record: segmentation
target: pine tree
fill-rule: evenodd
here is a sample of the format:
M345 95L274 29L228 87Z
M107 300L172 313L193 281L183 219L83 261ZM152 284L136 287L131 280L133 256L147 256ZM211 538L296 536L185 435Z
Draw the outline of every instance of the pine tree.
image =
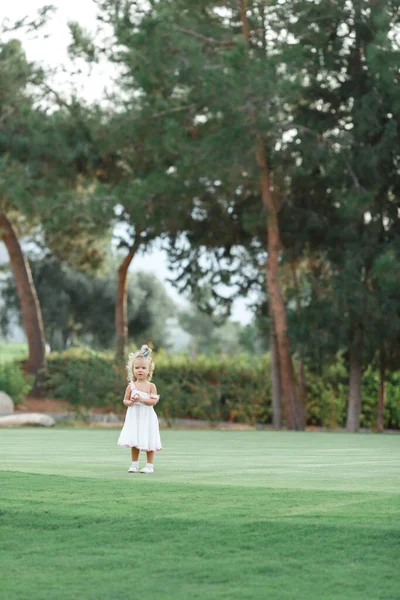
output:
M297 209L314 210L317 217L315 230L300 238L325 259L330 276L330 303L333 309L327 321L340 349L347 349L350 373L350 386L347 427L351 431L358 430L361 406L361 386L362 370L372 346L379 347L387 334L382 331L380 336L372 335L371 321L378 324L381 320L375 299L382 284L377 266L393 247L393 234L398 228L397 200L398 194L398 135L399 111L397 70L399 50L394 33L398 22L398 3L362 0L352 1L337 0L328 4L313 2L280 3L279 11L285 32L283 42L287 47L285 70L292 83L292 108L288 126L292 131L292 142L287 150L297 155L298 172L293 173L292 190ZM312 205L313 197L325 208L327 219L321 218L321 212Z
M197 238L195 249L207 247L207 239L216 256L224 251L228 258L234 242L221 225L243 231L246 224L229 217L238 213L236 205L251 199L260 219L264 207L267 213L268 243L269 258L267 263L268 283L277 335L285 403L285 416L288 427L298 429L304 427L304 409L298 400L286 324L285 305L279 286L277 271L280 248L278 209L280 198L279 181L272 181L271 160L279 134L274 126L279 110L279 95L276 89L276 59L268 54L265 35L265 16L262 3L257 3L247 19L241 3L231 3L222 11L219 3L209 2L199 4L188 1L156 3L144 15L138 15L131 3L107 1L101 4L101 18L112 26L118 51L112 54L123 73L123 92L141 109L134 114L145 127L145 137L141 139L142 152L152 154L153 163L170 175L165 187L165 196L180 184L179 197L169 196L169 205L176 221L183 214L185 219L175 227L172 237L179 247L179 231L191 242ZM89 48L83 34L74 26L76 44ZM192 266L192 285L202 277L200 272ZM229 237L228 251L217 237ZM256 33L249 37L246 32L256 22ZM207 228L201 221L201 214L207 215ZM216 221L216 215L221 215L221 221ZM243 244L243 236L236 241ZM182 199L180 207L175 206Z

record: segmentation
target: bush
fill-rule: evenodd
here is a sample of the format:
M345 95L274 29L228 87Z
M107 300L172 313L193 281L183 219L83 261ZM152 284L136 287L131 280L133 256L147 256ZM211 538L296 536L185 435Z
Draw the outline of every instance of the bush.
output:
M13 400L17 406L29 392L33 386L34 378L32 375L25 375L21 366L12 362L7 362L3 363L0 363L0 390L8 394Z
M347 400L348 394L348 374L342 357L338 356L336 363L326 366L321 375L316 375L307 371L305 375L307 396L306 413L306 420L309 425L322 426L334 429L345 425Z
M157 413L168 421L177 418L188 418L246 423L272 423L272 393L269 372L269 357L237 356L200 356L193 360L185 356L160 353L154 357L156 365L154 381L161 396L160 402L157 406ZM124 409L122 401L127 383L125 365L116 362L111 354L79 349L72 349L62 353L54 353L49 356L46 396L67 400L78 408L105 407L122 414ZM335 363L326 367L320 376L306 371L306 383L307 397L306 412L307 424L332 428L345 427L348 391L348 374L343 358L339 357ZM378 398L378 377L373 369L366 371L363 380L363 408L361 418L361 427L375 428ZM400 373L394 373L388 380L385 413L385 427L400 428Z
M162 399L157 407L158 414L169 420L176 418L194 418L214 421L221 420L255 423L256 421L267 422L271 417L271 405L270 382L268 375L268 362L266 358L257 361L249 357L199 357L194 361L182 356L171 356L161 353L154 358L156 363L155 382ZM111 355L80 349L72 349L62 353L52 353L48 360L48 371L46 383L46 396L66 400L78 407L109 407L117 411L123 411L122 401L127 382L124 364L116 363Z
M380 381L378 372L370 367L369 367L363 376L362 393L363 408L360 423L362 427L368 427L374 429L376 425L378 405L379 385ZM386 401L384 411L384 427L392 429L400 429L400 372L395 372L388 375L386 383Z
M386 393L386 403L384 413L384 422L386 427L392 429L400 429L400 372L397 372L390 375L387 382Z
M246 423L267 422L271 420L271 387L268 375L269 363L266 357L259 359L243 355L231 357L227 356L200 356L193 360L183 356L171 356L160 354L156 361L155 380L163 400L159 405L158 412L168 420L175 418L193 418L220 421L242 422Z
M346 422L347 402L349 390L348 382L349 376L348 371L340 355L336 363L327 367L320 377L307 372L307 423L313 425L324 426L333 428L345 426ZM370 366L362 376L362 409L360 417L360 428L376 429L379 389L379 372ZM386 402L384 412L384 427L390 429L400 429L400 372L395 372L388 376L386 384Z
M95 407L114 406L122 399L126 386L124 382L124 369L117 366L107 354L95 352L87 349L74 348L61 353L53 353L49 356L46 383L46 397L67 400L72 404L78 407Z

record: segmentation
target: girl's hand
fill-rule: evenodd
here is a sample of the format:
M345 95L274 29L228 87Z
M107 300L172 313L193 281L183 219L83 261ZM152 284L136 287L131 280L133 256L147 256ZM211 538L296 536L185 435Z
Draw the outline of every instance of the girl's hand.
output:
M155 400L155 404L157 404L159 400L160 396L156 394L150 394L150 398L154 400Z
M139 394L135 394L131 399L133 404L134 403L137 402L140 397Z

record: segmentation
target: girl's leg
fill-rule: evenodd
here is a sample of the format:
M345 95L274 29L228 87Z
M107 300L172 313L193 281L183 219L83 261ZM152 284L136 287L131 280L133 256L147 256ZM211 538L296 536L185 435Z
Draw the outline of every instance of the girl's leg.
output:
M147 457L147 461L146 466L142 469L139 471L142 473L153 473L154 471L153 465L154 457L154 451L148 451L150 452L146 452Z
M132 447L131 449L132 463L129 469L128 470L129 473L135 473L139 472L139 460L138 462L140 450L137 448Z

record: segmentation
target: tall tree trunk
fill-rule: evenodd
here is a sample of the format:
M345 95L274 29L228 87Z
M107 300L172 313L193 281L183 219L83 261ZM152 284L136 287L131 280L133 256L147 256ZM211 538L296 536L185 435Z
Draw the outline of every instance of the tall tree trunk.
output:
M257 154L261 170L261 189L263 201L268 217L268 256L266 268L267 282L274 324L277 338L283 394L285 419L288 429L302 429L304 420L299 401L296 388L296 381L292 358L290 354L289 343L287 332L286 312L278 278L278 258L280 247L280 239L277 214L270 188L269 179L263 152L259 148L262 141L258 140L258 149Z
M128 269L138 248L139 244L135 242L124 259L118 270L118 280L116 297L115 312L116 344L116 354L118 358L123 359L128 339L128 312L127 307L128 285Z
M304 359L299 351L300 356L299 360L298 379L298 388L299 402L301 407L301 411L304 419L303 425L305 428L306 422L306 415L305 417L307 394L306 389L305 374ZM299 282L298 280L295 262L291 261L292 276L293 280L294 287L296 291L296 308L299 319L301 319L301 313L300 290Z
M361 408L361 392L362 370L362 363L360 357L360 350L358 345L354 344L351 348L350 353L350 368L349 389L349 393L346 428L350 432L357 432L359 428Z
M7 248L11 266L14 276L21 308L24 329L28 341L29 355L27 367L29 372L35 375L35 384L30 394L36 395L40 394L39 384L43 377L43 370L46 366L45 345L45 337L42 316L39 302L33 280L29 263L22 251L18 238L12 225L4 213L0 215L0 226L1 236Z
M271 372L272 394L272 422L274 429L280 429L282 425L282 390L280 374L279 356L276 335L272 317L271 319L270 338L270 350Z
M307 396L305 376L305 371L304 362L303 358L300 358L299 361L298 387L298 400L300 407L300 412L302 419L302 428L304 428L306 424L306 406Z
M266 270L267 284L273 318L277 339L284 401L283 405L287 429L303 429L304 415L298 400L295 375L293 364L289 349L289 340L287 334L286 312L278 278L278 258L281 245L278 218L278 213L274 200L271 188L269 174L262 137L256 132L256 156L260 171L260 187L263 204L267 213L268 255ZM250 31L246 10L246 0L238 0L243 34L248 44Z
M382 346L380 357L380 371L379 394L378 402L377 421L377 432L384 432L384 410L386 398L386 359L384 347Z

